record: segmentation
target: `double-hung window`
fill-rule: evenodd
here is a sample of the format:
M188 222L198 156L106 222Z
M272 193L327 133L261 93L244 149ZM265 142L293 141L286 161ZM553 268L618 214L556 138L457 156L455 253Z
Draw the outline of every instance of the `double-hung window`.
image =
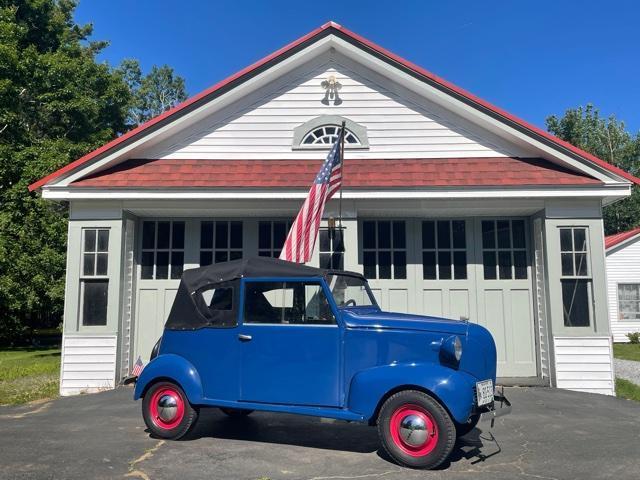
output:
M81 304L81 322L83 326L105 326L107 322L108 288L109 283L108 274L109 229L97 228L87 228L82 230L82 253L80 285Z
M591 325L592 283L591 271L589 261L587 230L585 227L564 227L559 229L561 253L561 287L562 293L564 325L568 327L587 327Z
M640 320L640 283L620 283L618 286L618 316L620 320Z

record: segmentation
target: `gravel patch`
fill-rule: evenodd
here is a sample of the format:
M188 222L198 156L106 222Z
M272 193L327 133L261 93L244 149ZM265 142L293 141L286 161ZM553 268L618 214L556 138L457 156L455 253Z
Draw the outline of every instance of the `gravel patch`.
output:
M616 376L622 378L638 385L640 385L640 362L620 359L614 359L615 372Z

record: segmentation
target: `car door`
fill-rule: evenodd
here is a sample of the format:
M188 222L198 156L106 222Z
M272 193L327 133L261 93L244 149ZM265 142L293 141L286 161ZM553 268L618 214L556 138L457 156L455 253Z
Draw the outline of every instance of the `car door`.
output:
M321 281L261 281L244 279L242 323L237 340L241 343L241 401L334 407L340 405L340 380L341 330L336 320L335 312L329 302Z

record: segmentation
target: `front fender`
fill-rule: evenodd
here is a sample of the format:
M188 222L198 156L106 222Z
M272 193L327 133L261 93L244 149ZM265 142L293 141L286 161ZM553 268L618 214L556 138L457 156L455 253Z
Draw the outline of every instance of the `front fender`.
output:
M146 365L137 381L134 393L134 400L140 399L143 393L149 385L158 379L169 379L177 383L184 391L189 399L190 403L197 404L201 402L203 396L202 383L199 374L193 365L187 360L179 355L171 354L162 354L153 359L150 363Z
M377 366L357 373L352 379L349 394L348 406L351 411L361 414L370 421L375 414L377 406L380 400L389 392L400 387L420 387L426 390L436 397L450 413L455 420L460 423L466 422L471 412L474 400L473 388L477 379L466 373L432 363L408 363Z

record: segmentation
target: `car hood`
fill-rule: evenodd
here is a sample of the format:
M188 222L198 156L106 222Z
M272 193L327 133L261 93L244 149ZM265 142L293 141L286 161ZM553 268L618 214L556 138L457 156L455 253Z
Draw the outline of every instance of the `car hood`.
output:
M466 335L469 323L465 322L437 317L387 312L381 311L377 309L351 309L347 308L342 310L342 317L347 328L384 329L428 331L461 335Z

